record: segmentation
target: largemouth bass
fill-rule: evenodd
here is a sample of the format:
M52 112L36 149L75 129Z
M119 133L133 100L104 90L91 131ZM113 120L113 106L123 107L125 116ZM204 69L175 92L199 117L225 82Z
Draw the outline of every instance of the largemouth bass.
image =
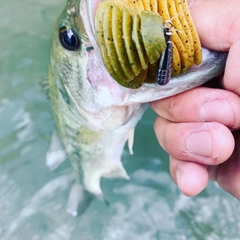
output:
M68 211L74 215L78 213L78 206L84 205L84 201L89 202L85 195L103 198L100 183L102 177L130 179L121 162L121 157L124 146L127 140L131 154L135 127L145 111L148 102L168 97L198 86L223 72L227 53L219 53L204 49L202 62L199 66L194 66L184 74L172 78L166 86L144 83L138 89L129 89L120 85L112 78L104 65L95 37L94 18L99 1L83 0L69 0L65 8L56 23L54 31L49 72L49 80L50 96L58 135L72 164L76 177L76 181L70 193L68 204ZM47 164L51 165L53 155L57 158L52 144L47 156Z

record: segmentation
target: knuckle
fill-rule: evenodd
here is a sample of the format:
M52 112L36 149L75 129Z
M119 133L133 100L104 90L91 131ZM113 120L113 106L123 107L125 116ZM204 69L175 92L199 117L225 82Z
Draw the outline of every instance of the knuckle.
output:
M169 118L170 120L176 122L174 121L178 121L179 116L180 118L181 113L181 109L178 105L177 102L179 102L175 99L178 97L172 97L169 104L169 111L168 109Z

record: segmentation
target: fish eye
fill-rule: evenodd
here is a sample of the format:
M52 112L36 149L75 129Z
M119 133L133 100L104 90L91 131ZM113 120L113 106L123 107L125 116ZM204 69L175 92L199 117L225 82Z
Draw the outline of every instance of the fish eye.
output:
M80 42L78 37L77 36L70 28L66 27L61 27L59 31L59 40L63 47L68 50L70 51L74 51L78 50L80 46Z

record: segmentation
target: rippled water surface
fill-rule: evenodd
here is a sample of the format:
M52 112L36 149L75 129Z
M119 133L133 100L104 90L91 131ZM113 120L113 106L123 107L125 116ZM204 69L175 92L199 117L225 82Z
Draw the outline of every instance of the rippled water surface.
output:
M159 148L152 128L155 115L149 109L137 128L134 149L135 154L130 157L127 148L123 155L123 162L131 178L131 181L119 180L102 180L102 187L106 197L110 203L109 207L100 202L95 200L84 214L76 218L69 216L65 211L65 206L70 186L73 180L72 171L68 162L63 163L58 169L50 172L45 165L45 157L54 125L50 105L45 93L39 84L47 79L47 72L52 29L55 20L65 4L64 0L29 0L15 1L1 1L0 16L0 42L1 46L0 55L0 239L38 240L126 240L130 239L139 240L155 240L159 239L168 240L194 240L198 239L209 240L235 240L240 239L240 206L238 201L224 192L215 183L210 183L207 189L198 196L193 198L187 198L181 194L171 180L168 168L168 156Z

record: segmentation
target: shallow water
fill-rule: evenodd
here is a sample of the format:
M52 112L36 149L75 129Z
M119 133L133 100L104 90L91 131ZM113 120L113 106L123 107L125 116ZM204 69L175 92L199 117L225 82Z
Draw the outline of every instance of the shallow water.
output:
M39 83L47 79L47 72L51 37L53 25L56 18L65 4L64 0L47 0L39 1L31 0L16 1L10 0L2 3L0 10L0 42L1 46L0 57L0 211L0 239L67 240L79 239L84 240L125 240L129 239L142 240L168 239L181 240L189 239L220 240L237 240L240 236L240 209L239 202L219 188L216 184L212 183L197 197L189 198L182 195L173 183L169 174L167 153L160 149L153 132L154 113L148 110L144 117L137 127L134 149L135 154L131 156L126 149L123 155L123 162L131 178L131 181L119 180L102 180L102 187L106 197L110 203L109 207L96 200L90 206L82 216L74 218L65 213L65 206L70 186L73 180L71 167L67 161L51 173L45 165L45 156L54 126L50 105L45 93Z

